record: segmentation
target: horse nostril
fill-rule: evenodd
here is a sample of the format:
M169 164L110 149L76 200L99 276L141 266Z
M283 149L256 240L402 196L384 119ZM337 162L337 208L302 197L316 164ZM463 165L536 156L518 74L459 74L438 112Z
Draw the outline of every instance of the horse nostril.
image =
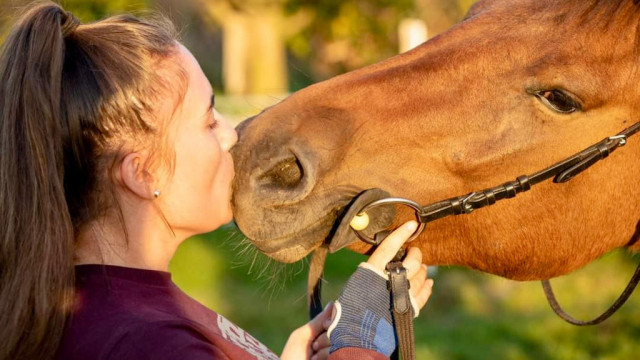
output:
M304 175L304 170L299 160L294 155L293 157L287 158L279 162L266 172L257 178L257 184L261 187L285 189L292 189L297 187L301 182Z
M299 202L306 198L313 190L315 186L317 164L315 156L298 148L295 153L292 151L282 152L269 158L257 159L253 164L254 168L248 178L249 182L248 187L253 197L264 207L277 207Z

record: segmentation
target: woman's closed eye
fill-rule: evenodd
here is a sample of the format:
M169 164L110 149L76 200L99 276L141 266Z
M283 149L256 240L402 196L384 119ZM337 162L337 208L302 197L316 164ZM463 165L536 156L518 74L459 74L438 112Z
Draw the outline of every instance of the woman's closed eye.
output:
M213 114L212 113L211 119L207 125L209 129L214 130L218 128L219 123Z
M215 130L218 126L218 121L216 118L216 111L214 110L215 102L215 94L212 94L211 96L209 105L207 109L206 114L208 121L208 125L207 125L211 130Z

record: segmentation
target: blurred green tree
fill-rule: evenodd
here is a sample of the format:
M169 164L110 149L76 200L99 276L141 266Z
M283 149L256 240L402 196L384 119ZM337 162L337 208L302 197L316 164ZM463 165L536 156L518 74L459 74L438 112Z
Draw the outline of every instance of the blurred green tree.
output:
M138 13L150 7L150 1L146 0L140 0L133 2L129 0L63 0L58 2L67 10L72 12L83 22L90 22L112 15L128 12ZM0 0L0 43L4 38L5 34L9 26L20 13L24 7L34 0Z
M234 95L265 93L287 93L286 54L283 32L286 22L279 1L210 1L198 0L204 15L209 17L223 29L223 61L222 61L225 92Z
M288 43L290 51L297 57L304 59L311 64L314 76L323 79L373 63L397 54L398 50L398 25L403 18L410 17L419 18L427 22L430 35L434 35L447 29L462 18L469 8L477 0L359 0L348 2L337 0L328 0L313 2L302 0L286 0L284 5L286 13L293 13L305 9L313 18L302 31L292 35Z
M64 0L60 1L54 1L61 4L67 10L71 11L80 19L84 22L89 22L109 16L126 12L137 12L147 9L150 5L150 1L146 0L140 0L133 2L129 0ZM21 8L34 1L32 0L0 0L0 13L2 13L4 20L7 21L15 15L19 14Z
M148 9L150 5L150 1L146 0L139 0L135 1L125 0L93 0L89 1L85 0L64 0L60 2L65 9L74 13L74 15L84 22L89 22L113 15L130 12L131 13L136 13Z
M199 58L203 68L212 81L230 94L250 94L257 93L276 94L299 89L312 83L376 62L394 55L398 52L398 23L407 16L426 20L430 37L445 30L460 19L475 0L356 0L352 1L330 0L313 1L295 0L193 0L178 2L171 0L61 0L62 6L75 13L84 23L122 12L137 12L149 8L160 9L174 19L183 30L183 39ZM0 30L5 29L11 15L31 0L0 0Z
M230 94L279 93L298 89L309 84L382 60L398 53L398 25L405 17L416 17L427 21L431 34L439 33L460 19L475 0L357 0L349 2L337 0L326 0L311 2L303 0L193 0L191 4L200 9L197 13L209 19L223 31L222 57L225 91ZM288 87L286 77L290 77Z
M299 0L287 0L284 5L287 15L304 11L312 18L302 31L293 34L288 41L288 47L294 56L309 62L315 79L324 79L380 60L397 54L398 49L397 28L399 21L408 16L416 16L416 4L414 0L358 0L347 2L339 0L329 0L314 2Z

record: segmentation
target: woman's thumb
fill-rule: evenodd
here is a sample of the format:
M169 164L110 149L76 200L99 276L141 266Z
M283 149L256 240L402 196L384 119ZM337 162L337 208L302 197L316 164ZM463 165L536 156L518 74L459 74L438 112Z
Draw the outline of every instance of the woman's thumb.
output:
M310 321L307 325L310 329L312 333L312 337L316 337L327 329L330 322L332 316L333 306L333 302L329 302L323 311Z

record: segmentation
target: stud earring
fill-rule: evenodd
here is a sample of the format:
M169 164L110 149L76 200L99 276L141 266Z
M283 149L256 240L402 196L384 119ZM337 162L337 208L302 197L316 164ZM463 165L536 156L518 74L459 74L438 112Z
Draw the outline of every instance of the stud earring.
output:
M153 194L154 198L158 198L159 197L161 193L159 189L156 189Z

